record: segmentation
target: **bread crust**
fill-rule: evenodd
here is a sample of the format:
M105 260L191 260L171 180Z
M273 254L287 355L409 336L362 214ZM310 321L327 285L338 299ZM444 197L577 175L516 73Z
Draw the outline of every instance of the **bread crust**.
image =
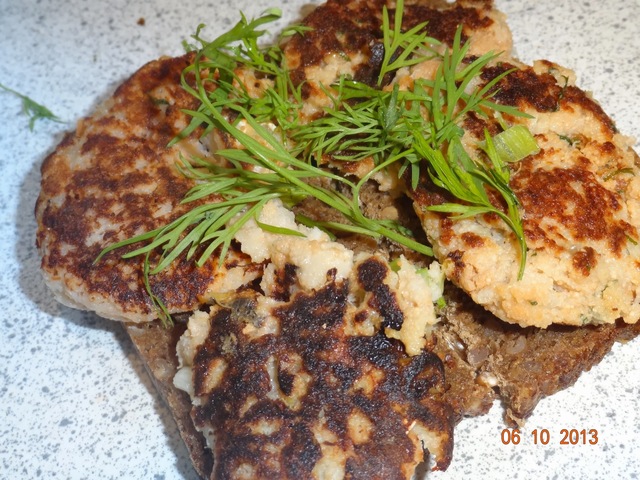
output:
M184 322L177 321L175 325L169 328L158 321L139 324L124 323L123 327L134 345L138 354L143 361L146 369L158 393L165 403L172 415L178 430L186 446L194 468L200 477L204 479L209 478L213 465L213 456L211 450L207 448L204 436L196 429L191 416L192 405L188 394L174 386L173 379L178 367L178 361L176 353L176 344L186 327Z

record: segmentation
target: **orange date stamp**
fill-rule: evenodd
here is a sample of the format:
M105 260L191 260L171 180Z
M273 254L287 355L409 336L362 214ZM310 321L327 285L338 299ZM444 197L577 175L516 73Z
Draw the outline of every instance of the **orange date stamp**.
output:
M595 445L599 443L598 429L561 429L557 439L554 435L554 444L563 445ZM504 445L518 445L524 440L525 434L517 429L507 429L502 429L501 436L501 440ZM531 431L529 435L534 445L549 445L552 441L552 437L551 432L547 429L535 429Z

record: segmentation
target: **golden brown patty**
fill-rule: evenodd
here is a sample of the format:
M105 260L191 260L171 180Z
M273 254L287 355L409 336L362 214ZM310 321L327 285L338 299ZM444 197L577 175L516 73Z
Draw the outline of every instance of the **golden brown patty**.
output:
M536 62L532 68L514 61L485 68L481 81L487 82L505 70L515 67L515 71L498 84L495 99L501 103L515 106L533 116L509 121L526 125L536 138L540 152L510 166L512 173L510 185L520 201L525 235L529 251L523 278L518 280L519 253L515 237L498 217L487 215L459 220L429 211L426 207L447 201L447 195L427 182L413 194L425 230L449 278L469 293L473 299L507 322L545 327L553 323L575 325L613 323L620 318L630 324L640 319L640 250L637 227L640 223L640 183L638 157L631 147L632 141L617 132L612 121L594 100L573 84L573 73L549 62ZM477 157L483 128L497 128L477 119L467 122L467 149Z
M524 329L501 321L474 303L458 288L450 286L445 293L449 304L443 322L433 329L436 340L435 352L443 361L445 378L444 397L453 412L453 419L456 423L466 417L487 413L498 395L503 402L508 422L515 426L531 414L539 400L573 384L581 373L598 363L609 350L614 340L627 341L640 334L640 323L579 327L554 326L546 329L531 327ZM127 331L146 365L160 393L171 409L197 471L202 478L209 478L213 464L210 450L206 447L203 435L196 430L189 415L192 405L188 395L174 386L173 377L177 370L176 341L186 328L179 319L174 329L168 330L158 322L127 326Z
M111 253L98 263L94 263L102 249L116 242L163 226L186 210L178 205L193 183L174 168L181 155L205 155L208 151L201 143L190 138L169 149L167 145L189 120L180 108L195 108L195 101L180 87L180 75L190 61L190 56L157 60L144 66L128 80L90 117L79 122L77 130L67 135L53 154L46 159L42 167L42 185L35 211L38 222L37 244L42 257L42 269L46 282L61 303L77 308L92 310L104 317L135 322L155 319L157 315L144 288L142 276L142 256L127 261L119 257L128 249ZM213 287L219 291L230 269L237 265L237 273L243 276L244 256L233 253L220 269L215 258L199 269L190 261L179 261L168 270L151 277L153 290L172 312L189 311L200 305Z

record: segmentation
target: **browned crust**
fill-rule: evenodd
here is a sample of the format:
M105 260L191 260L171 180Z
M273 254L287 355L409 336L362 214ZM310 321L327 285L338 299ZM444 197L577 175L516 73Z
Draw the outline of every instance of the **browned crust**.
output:
M438 398L444 387L443 368L437 356L428 352L408 358L399 343L380 334L372 336L347 336L344 332L348 288L333 282L313 294L298 294L291 302L272 310L281 327L277 335L269 334L249 341L243 332L246 325L256 321L245 315L252 310L251 300L240 299L230 308L218 308L211 318L209 335L197 352L194 361L194 378L196 395L206 395L206 402L194 409L196 424L201 427L212 427L217 432L214 455L218 460L211 478L231 478L240 465L247 464L253 467L253 478L312 478L311 471L323 454L312 432L322 417L326 427L337 439L337 447L355 452L346 462L346 479L406 479L405 469L414 462L414 447L406 433L411 427L403 419L412 417L444 437L443 455L437 457L437 467L444 470L452 459L452 426L450 408ZM299 409L287 408L282 401L268 398L273 384L264 370L271 357L281 365L301 357L301 371L293 373L281 366L278 370L277 384L284 395L295 395L300 401ZM348 419L355 411L369 418L372 426L368 441L356 442L349 432ZM211 366L223 359L226 365L223 378L212 389L208 381ZM303 394L293 392L294 376L303 373L309 379ZM275 423L279 427L269 435L254 433L252 426L260 423ZM359 378L375 378L375 387L370 392L355 386ZM232 349L222 338L234 338ZM254 401L249 408L244 408L252 397Z
M382 316L382 327L396 330L400 330L404 321L404 315L397 302L394 294L390 287L381 281L386 276L387 268L381 261L374 258L370 258L359 265L357 271L358 281L365 292L370 292L371 296L367 304Z
M541 223L551 218L568 229L574 239L581 242L600 241L608 247L608 254L619 257L629 238L637 238L636 228L625 221L615 218L622 211L621 196L603 187L593 172L581 167L559 167L549 170L535 168L536 156L521 162L511 184L522 205L526 215L524 226L527 238L544 243L545 248L559 250L552 232L543 230ZM576 270L584 271L584 262L578 261ZM580 184L580 190L569 187L574 184ZM574 207L569 213L565 208L568 204ZM589 164L590 160L583 156L583 163ZM547 151L538 155L554 155Z
M611 135L617 132L614 122L604 111L600 105L581 89L573 85L560 85L555 77L549 73L536 73L533 68L528 66L516 69L496 84L494 98L500 103L517 107L523 111L528 111L532 108L539 112L553 112L561 110L573 111L579 109L585 112L590 112L601 124L604 131ZM506 61L495 66L484 68L481 78L487 83L501 74L515 67ZM552 64L547 61L541 61L541 63L551 68Z
M187 123L189 119L179 109L196 107L196 101L181 88L180 75L192 58L187 55L176 58L166 58L148 63L117 89L112 98L90 118L80 121L76 131L67 135L56 150L43 162L41 192L35 207L38 226L36 242L42 256L42 269L50 282L62 284L62 289L74 293L81 289L88 309L93 300L110 303L124 315L154 315L152 305L143 285L141 257L123 261L120 255L134 247L129 247L108 255L100 262L94 263L101 250L112 243L162 226L186 211L179 204L193 182L179 174L175 167L180 151L166 147ZM192 261L181 261L163 273L152 277L153 290L173 312L196 308L216 269L211 263L197 269Z

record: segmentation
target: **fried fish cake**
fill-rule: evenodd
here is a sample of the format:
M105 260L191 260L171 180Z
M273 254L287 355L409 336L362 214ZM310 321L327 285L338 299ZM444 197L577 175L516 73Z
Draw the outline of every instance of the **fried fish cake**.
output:
M639 162L630 138L620 134L598 103L574 84L573 73L548 61L537 62L531 67L514 61L486 67L479 80L486 83L505 70L516 69L496 85L495 101L507 105L512 105L531 116L505 119L512 124L524 124L532 133L540 148L539 152L509 166L511 173L510 185L519 200L528 252L523 278L518 279L520 257L516 237L497 216L490 214L461 219L431 211L428 207L452 200L450 196L426 180L413 194L417 212L449 279L469 293L474 300L505 321L523 326L546 327L554 323L572 325L613 323L619 318L634 324L640 317L640 250L637 226L640 225ZM465 144L472 156L481 157L481 141L484 129L495 132L500 129L491 122L476 118L466 122ZM497 208L504 208L498 199L494 199Z
M444 382L442 362L434 353L428 351L409 357L398 342L375 330L370 335L358 333L353 323L361 322L362 309L355 315L348 299L350 290L348 282L330 281L318 291L296 293L287 301L266 301L271 308L264 309L265 298L252 294L226 299L223 307L214 305L208 313L198 312L190 319L188 329L178 346L182 367L176 377L176 384L190 391L194 401L193 422L206 436L215 458L211 479L321 478L408 479L425 459L425 448L434 456L436 468L445 469L451 460L453 419L451 410L442 398Z
M500 219L489 215L460 219L430 211L426 208L453 199L428 181L410 194L438 259L445 264L448 277L499 318L518 325L545 327L553 323L573 325L612 323L619 318L635 323L640 315L638 255L637 156L631 147L633 141L620 134L596 101L576 86L573 72L544 60L527 67L511 57L510 36L504 32L503 17L494 11L490 2L459 2L452 4L417 2L406 5L402 23L405 29L427 19L427 33L450 45L457 25L463 24L463 35L470 37L469 61L490 50L500 54L469 87L481 87L510 68L516 69L492 89L496 101L531 115L529 119L502 117L510 125L523 124L532 132L541 149L537 155L511 166L511 187L519 199L529 253L524 278L518 280L519 251L515 237ZM380 46L380 5L360 1L361 17L354 15L353 5L329 2L307 17L306 24L315 28L307 35L293 38L285 51L294 76L304 86L308 105L316 106L305 113L318 114L326 101L326 88L342 74L375 85L380 59L376 49ZM463 141L471 155L480 158L485 129L496 135L504 126L471 113L459 125L466 130ZM435 76L439 61L434 59L400 71L392 81L407 89L415 79ZM362 176L373 167L370 161L332 163L327 161L347 174ZM495 206L504 208L499 198L494 198Z
M188 124L189 118L180 109L197 107L195 100L182 89L179 76L192 60L190 56L155 60L143 67L117 89L114 94L89 117L79 122L76 131L68 134L57 148L43 163L41 189L35 210L38 223L37 240L45 282L60 302L71 307L94 311L103 317L136 322L153 320L158 314L144 286L142 258L122 259L122 254L133 249L135 245L115 251L96 263L100 251L114 243L164 226L190 208L180 203L195 182L179 173L175 166L182 156L207 155L210 147L193 135L168 149L168 143ZM150 279L152 289L172 313L192 310L205 301L211 291L232 290L257 276L246 257L232 249L224 264L219 266L215 255L201 268L183 258L166 270Z
M346 2L331 0L317 8L304 19L303 24L311 29L304 34L292 37L284 46L285 57L294 84L301 85L305 100L304 115L311 117L322 113L322 107L327 105L326 91L342 74L371 85L376 85L384 53L382 38L382 7L389 8L390 21L392 25L395 14L395 3L382 0L360 0ZM457 27L462 25L464 38L470 39L470 54L479 55L491 51L508 55L512 47L512 38L504 14L495 9L492 1L465 0L454 2L438 0L405 1L402 23L403 30L408 30L426 21L427 35L445 44L452 44Z

